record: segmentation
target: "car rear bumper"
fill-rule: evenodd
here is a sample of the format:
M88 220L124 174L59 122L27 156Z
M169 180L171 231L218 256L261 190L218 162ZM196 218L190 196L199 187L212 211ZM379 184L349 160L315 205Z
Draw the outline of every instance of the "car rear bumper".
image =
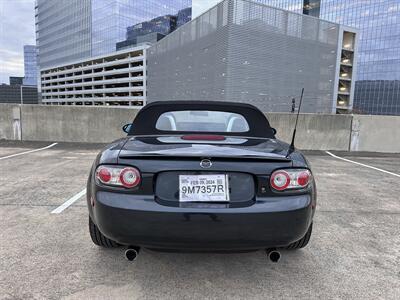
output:
M313 212L310 194L282 197L259 198L252 206L240 208L188 208L164 206L157 203L152 196L125 194L97 191L94 208L90 207L92 218L103 234L109 238L121 244L163 249L192 250L246 250L286 246L304 236L312 220Z

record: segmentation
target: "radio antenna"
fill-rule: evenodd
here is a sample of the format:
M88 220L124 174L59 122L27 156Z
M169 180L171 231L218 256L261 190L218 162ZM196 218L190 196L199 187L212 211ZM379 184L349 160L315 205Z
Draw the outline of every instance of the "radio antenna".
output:
M301 95L298 110L296 117L295 126L293 131L291 143L288 150L286 157L287 158L290 154L294 152L295 148L294 144L295 140L296 133L298 120L300 111L301 108L304 91L304 87L303 86L301 93Z

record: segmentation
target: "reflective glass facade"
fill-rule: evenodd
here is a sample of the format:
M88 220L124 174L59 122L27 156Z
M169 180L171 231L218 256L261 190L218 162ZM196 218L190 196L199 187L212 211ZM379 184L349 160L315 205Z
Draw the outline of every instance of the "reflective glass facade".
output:
M186 7L186 8L179 10L177 16L177 27L181 26L186 23L190 21L192 17L192 7Z
M9 78L9 84L12 85L19 85L23 84L23 77L11 76Z
M39 65L40 69L62 64L90 56L91 52L91 0L70 0L66 1L54 0L36 0L35 5L36 41L39 57Z
M167 15L165 16L158 17L150 21L143 22L127 28L126 37L128 40L135 39L139 36L145 35L150 33L155 32L165 35L169 34L171 32L176 29L176 16Z
M136 45L140 45L144 43L153 44L172 32L177 28L191 20L191 16L192 8L188 7L178 11L178 13L174 15L166 15L160 16L150 20L135 24L135 25L127 27L126 36L126 40L116 43L116 49L118 50L127 48L132 47Z
M25 76L23 80L23 84L25 85L29 85L36 86L37 84L37 76L38 72L37 63L37 55L36 46L32 45L25 45L24 48L24 68Z
M92 56L102 55L116 50L116 44L126 39L127 28L140 23L148 21L161 16L176 15L180 10L191 6L191 0L94 0L92 3Z
M320 0L316 1L296 0L255 0L266 4L298 12L303 10L308 2L320 2L312 4L319 9L319 17L334 22L357 28L359 29L358 64L354 100L354 112L370 114L377 114L400 115L400 0L394 0Z
M321 0L321 8L320 17L326 19L360 29L359 37L358 58L358 66L356 86L354 100L354 108L355 112L371 114L385 114L400 115L400 0L375 0L353 1Z
M161 16L172 15L177 15L179 11L191 6L191 0L36 0L35 4L36 26L36 36L39 55L39 69L44 69L91 57L110 53L116 51L116 43L126 39L127 28L136 24L154 19ZM185 22L188 18L188 11L183 11L178 17L177 22Z

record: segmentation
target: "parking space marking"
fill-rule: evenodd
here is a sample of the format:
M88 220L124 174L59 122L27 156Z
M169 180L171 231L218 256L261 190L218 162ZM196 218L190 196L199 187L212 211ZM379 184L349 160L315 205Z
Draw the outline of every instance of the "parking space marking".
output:
M53 143L45 147L37 149L35 149L23 152L10 155L2 157L0 157L0 161L1 160L18 156L31 153L40 151L48 149L58 144L59 143Z
M385 170L368 165L354 161L341 157L338 156L328 151L325 151L327 154L335 158L351 163L355 164L372 169L385 173L391 175L398 177L400 177L400 174L398 174Z
M77 194L72 197L65 202L63 204L52 211L51 214L58 214L65 210L67 208L86 194L86 188L85 188Z

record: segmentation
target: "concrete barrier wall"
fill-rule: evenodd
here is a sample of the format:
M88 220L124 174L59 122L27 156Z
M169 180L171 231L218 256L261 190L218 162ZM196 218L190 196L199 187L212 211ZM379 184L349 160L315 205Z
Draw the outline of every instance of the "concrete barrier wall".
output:
M400 153L400 116L378 116L354 115L352 125L351 143L350 150L353 151L389 152L394 153Z
M309 114L301 114L299 117L296 138L296 147L300 149L309 150L349 150L350 131L352 120L352 116L348 115ZM296 116L293 114L269 113L266 114L271 126L277 130L277 137L286 142L290 143L295 123Z
M137 109L127 108L87 107L81 106L55 106L33 105L21 105L0 104L0 139L36 141L82 142L97 143L106 143L126 135L121 129L124 124L132 122L137 112ZM323 114L302 114L299 118L296 145L299 149L312 150L326 150L388 152L400 153L400 116L327 115ZM296 115L280 113L267 113L271 126L277 129L277 137L283 141L290 142Z
M121 129L124 124L131 123L137 113L137 109L121 108L88 107L80 106L54 106L24 105L21 110L22 128L22 139L32 141L49 141L72 142L107 143L126 135Z

